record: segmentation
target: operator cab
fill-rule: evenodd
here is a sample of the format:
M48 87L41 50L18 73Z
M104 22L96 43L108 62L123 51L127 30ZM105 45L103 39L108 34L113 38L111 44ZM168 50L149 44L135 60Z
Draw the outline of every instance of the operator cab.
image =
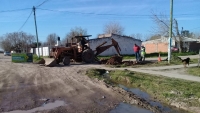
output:
M84 35L82 36L75 36L74 39L76 40L78 47L78 51L81 52L88 48L90 48L89 41L89 37L93 35Z

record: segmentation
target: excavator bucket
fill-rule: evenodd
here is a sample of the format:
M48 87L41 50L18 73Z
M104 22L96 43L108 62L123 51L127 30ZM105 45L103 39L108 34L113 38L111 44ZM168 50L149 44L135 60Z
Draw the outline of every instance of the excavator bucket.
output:
M57 63L55 59L53 58L44 58L45 62L45 66L49 67L53 67L57 65Z

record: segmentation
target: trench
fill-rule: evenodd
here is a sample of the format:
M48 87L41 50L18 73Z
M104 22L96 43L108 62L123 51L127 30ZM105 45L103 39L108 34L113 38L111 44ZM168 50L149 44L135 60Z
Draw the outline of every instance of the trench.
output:
M148 94L149 93L144 92L138 88L127 88L126 86L119 84L119 87L136 95L141 98L145 99L146 101L150 103L150 105L155 107L159 108L159 110L163 113L163 112L166 113L185 113L187 112L176 108L173 108L167 105L164 105L161 103L150 98L152 97ZM153 112L147 109L136 106L138 105L134 105L127 103L120 103L116 108L110 111L110 113L153 113Z

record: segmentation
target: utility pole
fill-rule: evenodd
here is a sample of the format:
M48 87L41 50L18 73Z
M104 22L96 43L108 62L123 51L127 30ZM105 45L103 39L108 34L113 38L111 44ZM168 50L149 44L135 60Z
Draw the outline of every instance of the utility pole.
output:
M168 42L169 40L168 47L168 62L170 65L171 55L171 46L172 34L172 30L173 16L173 0L170 0L170 21L169 34L169 38Z
M198 68L200 65L200 48L199 50L199 54L198 63Z
M24 46L25 44L23 37L24 39L23 34L23 33L22 31L21 35L23 42L22 41L22 46L23 50L22 48L23 54L25 52L24 50Z
M34 15L35 25L36 32L37 44L38 54L38 58L40 58L39 46L38 42L38 38L37 27L36 18L35 11L35 7L33 6Z

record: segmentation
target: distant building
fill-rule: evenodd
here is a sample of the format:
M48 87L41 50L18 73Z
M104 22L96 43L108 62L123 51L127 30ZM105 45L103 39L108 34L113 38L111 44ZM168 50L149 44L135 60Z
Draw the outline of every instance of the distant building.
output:
M103 35L99 35L98 38L94 39L91 39L90 42L90 48L93 50L95 50L96 47L106 41L108 42L104 45L108 45L112 43L111 38L112 38L117 41L121 49L121 52L120 53L124 55L128 55L135 54L132 48L133 48L133 45L136 44L140 46L141 46L142 41L137 39L135 39L131 37L127 36L123 36L115 34L101 34ZM114 47L112 47L100 54L101 56L105 56L117 54L117 52Z
M146 53L150 53L163 52L168 52L168 39L169 37L160 36L160 38L159 39L144 41L146 42L142 42L142 46L143 44L146 48ZM185 37L183 39L182 37L183 46L183 50L188 51L198 51L200 48L200 43L197 42L200 42L200 39L197 39ZM172 38L172 43L171 41L172 45L170 46L178 48L178 44L176 43L174 38ZM180 38L176 37L178 41L178 39Z

